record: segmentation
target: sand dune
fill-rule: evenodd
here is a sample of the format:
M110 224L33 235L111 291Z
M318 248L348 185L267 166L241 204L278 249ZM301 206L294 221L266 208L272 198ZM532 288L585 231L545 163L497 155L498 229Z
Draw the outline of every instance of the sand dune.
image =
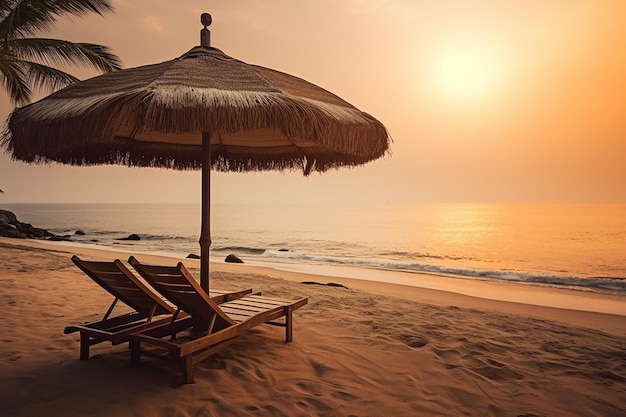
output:
M406 297L383 295L369 283L368 292L360 288L305 284L301 281L321 282L321 277L291 275L289 280L258 273L234 273L225 268L212 274L212 285L222 288L252 287L266 294L284 297L307 296L310 303L295 313L294 343L284 344L283 329L267 326L257 327L239 340L195 368L196 384L179 386L181 373L170 365L146 359L140 367L130 367L127 346L96 345L89 361L78 361L78 335L63 335L64 326L100 318L112 299L69 261L72 253L85 250L60 247L49 248L27 241L0 239L0 297L2 301L0 397L2 415L17 416L315 416L624 416L626 407L626 317L579 312L574 317L588 317L578 325L567 320L568 310L541 316L546 310L529 307L527 315L519 305L478 299L461 301L453 294L415 289ZM85 254L97 259L127 258L124 254L90 250ZM588 325L604 317L612 324L599 330ZM189 261L191 271L197 274L194 264ZM157 259L164 264L174 260Z

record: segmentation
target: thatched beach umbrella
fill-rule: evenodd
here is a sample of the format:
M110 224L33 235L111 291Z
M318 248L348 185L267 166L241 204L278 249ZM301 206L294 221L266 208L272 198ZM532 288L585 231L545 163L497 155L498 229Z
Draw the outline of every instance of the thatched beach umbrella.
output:
M15 159L36 163L53 161L75 165L115 164L180 169L202 169L201 286L209 291L210 204L210 170L235 171L302 169L305 175L315 171L323 172L331 168L359 165L385 155L389 145L388 132L382 123L331 93L302 79L277 71L239 61L209 45L211 15L202 14L201 45L170 61L112 72L74 84L30 105L15 109L9 117L2 143Z

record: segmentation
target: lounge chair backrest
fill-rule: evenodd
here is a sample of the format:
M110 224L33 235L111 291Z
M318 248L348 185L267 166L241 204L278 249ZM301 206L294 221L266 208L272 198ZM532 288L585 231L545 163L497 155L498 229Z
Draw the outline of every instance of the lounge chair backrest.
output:
M154 314L174 313L175 309L169 305L134 275L119 259L111 262L105 261L87 261L79 259L75 254L71 259L82 271L103 288L115 297L134 309L139 312L149 312L156 307Z
M188 314L198 323L198 327L205 327L210 324L215 331L232 325L236 323L229 317L222 310L201 287L184 265L180 262L175 266L159 266L142 264L135 258L131 256L128 261L135 270L151 285L169 301Z

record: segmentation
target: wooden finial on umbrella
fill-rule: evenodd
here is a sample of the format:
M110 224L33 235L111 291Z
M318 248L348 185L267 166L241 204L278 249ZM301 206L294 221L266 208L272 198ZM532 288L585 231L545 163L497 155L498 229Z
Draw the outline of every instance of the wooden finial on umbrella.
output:
M201 46L210 46L210 31L207 27L212 23L212 18L210 14L208 13L202 13L201 16L201 22L204 26L204 27L201 31Z

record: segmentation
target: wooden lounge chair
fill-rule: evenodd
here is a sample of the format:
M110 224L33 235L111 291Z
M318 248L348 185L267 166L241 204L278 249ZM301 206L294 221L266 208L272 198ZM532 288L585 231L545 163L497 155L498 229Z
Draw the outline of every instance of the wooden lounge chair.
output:
M144 283L119 260L111 261L85 261L74 255L71 260L87 275L115 297L111 305L101 320L83 325L76 325L65 327L64 334L80 331L80 359L85 360L89 358L89 347L102 342L108 341L115 345L126 342L130 333L169 323L176 309ZM223 291L211 291L212 301L219 303L238 298L251 293L251 288L233 292ZM134 311L116 316L110 317L119 299Z
M141 354L178 361L183 369L184 383L193 383L192 366L225 347L246 331L260 324L272 324L286 327L285 340L290 343L293 339L292 312L308 303L307 297L292 301L253 294L219 305L212 300L189 273L182 263L164 273L163 269L143 264L131 256L128 261L138 273L163 296L185 313L186 317L176 317L167 325L132 333L130 337L131 365L139 365ZM284 317L284 322L274 321Z

